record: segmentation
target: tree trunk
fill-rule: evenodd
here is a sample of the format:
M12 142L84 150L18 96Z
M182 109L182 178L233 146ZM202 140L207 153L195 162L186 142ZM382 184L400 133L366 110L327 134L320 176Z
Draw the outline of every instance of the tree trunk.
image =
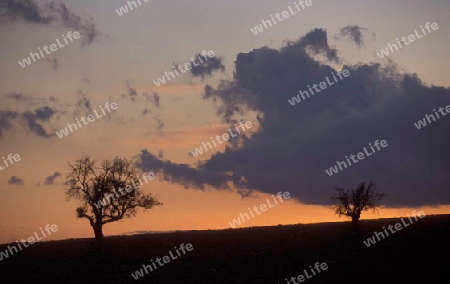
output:
M354 214L350 217L352 218L352 223L354 224L358 223L360 216L360 214Z
M359 220L360 215L354 215L353 217L352 215L352 220L351 225L354 237L359 238L361 235L361 230Z
M97 240L101 240L103 238L102 227L102 223L100 222L98 222L93 225L94 235L95 233L95 239Z

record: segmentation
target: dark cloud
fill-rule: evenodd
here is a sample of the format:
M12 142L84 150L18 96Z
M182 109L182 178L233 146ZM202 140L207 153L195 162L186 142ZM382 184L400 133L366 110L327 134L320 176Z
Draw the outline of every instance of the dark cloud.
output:
M43 138L50 138L54 136L48 133L47 132L44 128L40 122L48 122L49 120L56 112L55 110L47 106L36 109L34 112L28 111L22 113L22 117L25 122L26 127L31 131Z
M205 78L205 76L210 76L212 75L214 71L221 70L222 72L225 70L225 66L222 63L223 58L218 58L216 57L210 58L206 56L208 60L204 60L206 59L200 55L202 54L196 54L194 57L195 62L199 64L197 66L193 64L190 73L192 77L198 77ZM200 57L203 62L202 64L201 62L198 58Z
M7 111L0 110L0 137L4 136L3 135L3 132L11 129L12 127L12 125L11 120L12 120L18 116L18 113L14 111L6 110Z
M31 0L3 0L0 4L0 22L7 24L12 24L18 22L22 22L27 24L44 25L50 25L58 28L62 26L73 31L79 31L82 37L82 46L91 44L97 36L98 34L95 24L92 18L82 18L69 9L63 2L51 2L47 4L39 5L37 1Z
M206 186L211 186L218 189L229 189L227 182L231 180L231 177L224 173L221 173L193 168L187 165L179 164L175 164L169 161L162 160L146 150L142 150L140 154L137 156L136 167L140 168L144 172L152 171L158 176L161 181L166 181L174 183L181 184L186 188L194 188L204 190Z
M98 30L97 32L96 26L92 17L88 19L83 19L67 8L65 4L61 2L58 3L52 2L48 6L50 11L59 16L63 26L69 29L73 29L80 32L83 38L82 44L90 45L98 35Z
M229 190L231 183L237 190L238 194L244 197L250 196L253 191L248 188L248 184L243 176L230 173L204 169L200 168L194 168L188 165L182 164L176 164L166 160L163 160L163 154L160 150L158 157L154 155L146 150L142 150L138 156L135 165L144 172L152 171L158 176L160 181L165 181L183 185L186 189L191 188L203 190L209 187L221 190Z
M217 115L221 117L223 122L229 123L232 122L232 118L236 113L243 114L246 109L251 110L258 110L258 101L257 96L248 91L241 86L235 82L225 80L221 80L216 90L207 84L204 89L204 93L202 96L203 99L211 99L214 103L219 99L222 104L217 108ZM245 57L243 54L239 54L240 58L245 61ZM265 52L264 48L261 52Z
M354 42L358 47L362 47L364 44L364 39L363 32L367 32L368 28L363 28L356 25L349 25L345 27L340 29L340 34L335 36L336 39L340 39L342 37L346 37L350 40Z
M18 21L23 21L28 23L37 24L49 24L54 20L53 16L48 15L44 15L45 11L36 2L32 0L24 0L20 1L10 0L3 0L0 5L0 21L8 23L12 23Z
M433 110L450 105L450 88L426 86L416 74L409 74L390 62L384 65L378 63L347 65L341 67L350 72L349 76L293 106L287 102L301 90L306 91L308 85L318 84L338 71L326 62L320 62L312 56L323 53L329 61L335 63L340 61L336 50L328 47L324 30L315 29L295 42L290 42L278 50L263 47L237 56L234 75L232 81L222 81L216 89L210 86L205 87L204 99L215 100L222 107L218 113L224 121L237 121L236 116L249 110L256 111L260 129L248 139L244 139L241 147L228 147L224 153L215 153L210 159L200 163L195 167L163 161L144 150L139 156L141 169L156 168L163 174L166 181L181 184L186 187L199 188L206 186L222 189L230 182L241 191L240 195L250 195L253 189L268 193L275 193L281 190L286 191L303 203L327 205L335 186L352 187L360 181L374 180L378 183L380 191L388 194L383 203L393 207L450 204L450 162L450 149L449 118L444 117L419 130L413 124L428 114L434 114ZM376 140L386 140L389 146L332 176L328 176L325 170L345 160L344 156L360 152Z
M53 136L49 134L48 134L44 128L41 124L37 122L36 116L31 112L26 112L22 114L22 116L25 121L27 128L32 132L33 132L42 138L50 138Z
M24 185L24 180L19 177L13 176L12 175L8 181L8 184L11 185Z
M55 110L47 106L43 107L42 107L35 110L35 118L42 121L48 121L56 112Z
M300 49L312 52L315 55L321 54L326 56L329 61L333 61L339 64L340 60L337 54L337 50L329 46L327 37L327 33L324 29L320 29L316 28L302 37L297 41L288 41L287 46L293 45Z
M54 180L58 177L62 176L63 175L59 172L55 172L55 173L45 178L44 184L47 185L54 185Z
M44 122L48 122L57 112L55 108L48 106L49 105L36 108L36 104L48 104L49 102L52 104L60 102L55 98L49 98L48 100L41 98L36 98L22 95L21 93L12 92L5 95L5 99L19 102L21 106L26 106L35 108L33 111L28 110L24 111L18 110L10 111L12 110L0 110L0 137L2 137L3 131L11 130L13 127L12 121L17 118L25 128L44 138L49 138L53 136L47 133L42 124Z

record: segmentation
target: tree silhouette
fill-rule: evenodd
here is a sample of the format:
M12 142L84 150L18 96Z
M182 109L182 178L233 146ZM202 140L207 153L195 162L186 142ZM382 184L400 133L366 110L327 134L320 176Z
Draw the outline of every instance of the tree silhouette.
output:
M97 162L89 156L84 156L72 163L68 162L69 172L66 177L66 184L70 186L66 191L66 197L68 201L73 198L81 201L81 205L76 210L77 218L84 218L88 219L93 229L95 237L98 241L103 238L103 225L136 215L137 209L142 208L144 211L158 205L163 205L157 199L150 194L144 194L139 187L139 183L143 184L139 177L137 169L132 164L132 162L124 158L117 157L112 160L104 160L98 168ZM107 202L99 203L106 200Z
M351 217L353 225L357 223L360 217L362 211L371 209L375 212L377 212L380 205L378 202L387 195L377 192L377 187L376 183L371 180L367 186L365 181L359 184L356 188L344 190L344 188L336 187L337 193L330 197L332 203L331 207L339 217L344 216Z

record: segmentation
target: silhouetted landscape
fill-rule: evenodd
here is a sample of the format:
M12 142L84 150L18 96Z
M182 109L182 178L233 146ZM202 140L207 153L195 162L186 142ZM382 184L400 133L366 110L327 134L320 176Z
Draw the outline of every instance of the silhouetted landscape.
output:
M384 226L398 222L399 219L360 220L360 234L354 232L350 222L286 225L219 230L192 231L126 236L105 237L103 244L97 246L93 239L77 239L39 243L3 261L0 267L0 273L14 283L116 283L286 283L284 279L298 276L305 269L317 262L327 262L328 269L305 281L305 283L449 283L450 276L447 258L449 254L448 240L450 235L450 215L434 215L427 216L408 227L367 248L362 242ZM161 267L136 281L130 274L157 257L161 257L180 243L191 243L194 249L169 265ZM7 246L1 246L3 251Z
M397 0L364 1L360 0L219 1L201 0L177 1L157 0L0 0L0 243L0 271L3 283L109 284L121 283L332 284L399 283L450 284L449 246L450 232L450 103L450 78L448 73L450 12L449 1Z

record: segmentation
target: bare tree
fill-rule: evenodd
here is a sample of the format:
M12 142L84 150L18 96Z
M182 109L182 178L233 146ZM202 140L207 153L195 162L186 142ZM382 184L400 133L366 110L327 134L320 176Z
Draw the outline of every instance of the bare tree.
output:
M379 201L387 195L377 192L377 188L376 183L371 180L367 186L365 181L359 184L356 188L344 190L344 188L336 187L337 193L330 197L332 203L331 207L339 217L344 216L350 217L352 219L352 223L356 224L360 218L361 212L367 210L371 209L375 212L377 212L380 206Z
M68 162L69 172L66 177L66 183L69 187L66 192L67 201L73 198L81 201L81 206L76 209L77 218L84 218L88 219L93 229L96 240L103 239L102 229L103 225L136 215L137 209L142 208L144 211L158 205L163 205L157 199L150 194L144 194L140 189L138 185L143 183L139 178L138 171L128 159L115 157L112 161L104 160L98 168L96 161L89 156L84 156L72 163ZM100 207L100 200L109 200ZM116 193L120 189L121 194Z

